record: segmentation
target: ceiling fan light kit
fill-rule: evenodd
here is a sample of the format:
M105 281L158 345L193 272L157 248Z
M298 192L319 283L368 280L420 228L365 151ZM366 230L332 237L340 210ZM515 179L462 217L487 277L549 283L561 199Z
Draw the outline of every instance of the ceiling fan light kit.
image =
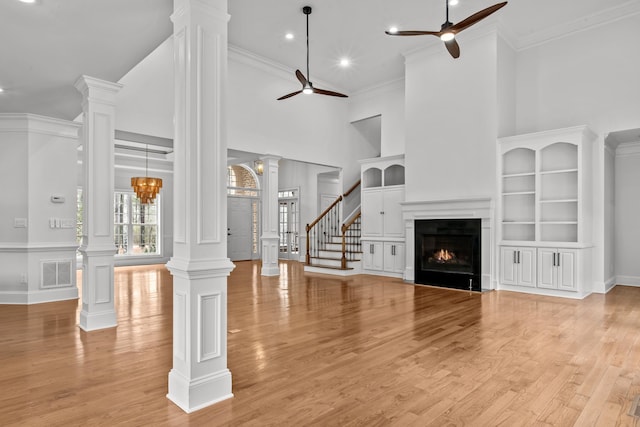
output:
M309 63L309 16L312 12L312 8L309 6L303 6L302 11L306 16L306 69L307 73L305 77L300 70L296 70L295 73L297 79L302 85L302 89L280 97L276 100L283 100L294 96L300 93L307 94L318 94L339 97L347 97L347 95L323 89L315 88L310 80Z
M445 44L445 46L452 57L457 59L460 55L460 48L455 38L456 34L473 25L492 14L507 4L507 1L499 3L484 9L455 24L449 21L449 10L450 0L445 0L446 14L446 20L442 25L440 31L400 31L394 28L384 32L388 35L397 36L409 36L432 35L439 37Z

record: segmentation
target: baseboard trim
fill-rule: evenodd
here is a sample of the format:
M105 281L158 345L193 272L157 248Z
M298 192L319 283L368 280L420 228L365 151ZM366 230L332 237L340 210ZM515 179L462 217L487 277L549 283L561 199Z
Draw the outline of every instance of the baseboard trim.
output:
M25 305L38 304L78 299L78 289L75 287L67 287L67 288L40 290L36 291L4 291L0 292L0 304L17 305Z
M618 275L615 279L616 284L621 285L629 286L640 287L640 277L636 276L626 276Z

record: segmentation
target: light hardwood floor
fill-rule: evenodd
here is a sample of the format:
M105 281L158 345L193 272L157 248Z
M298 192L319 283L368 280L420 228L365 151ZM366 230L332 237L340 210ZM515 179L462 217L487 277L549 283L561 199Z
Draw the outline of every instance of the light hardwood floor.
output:
M0 426L96 426L100 425L201 426L247 425L252 426L448 426L514 426L525 425L554 426L639 426L638 419L627 415L635 397L640 394L640 289L618 286L607 295L594 295L578 301L506 292L473 293L410 285L398 280L364 275L346 279L303 273L300 263L282 263L280 277L261 278L259 263L240 262L229 279L228 364L233 376L234 398L188 415L166 399L167 375L171 367L172 279L163 266L116 268L117 328L87 333L78 328L79 303L74 301L27 306L0 306Z

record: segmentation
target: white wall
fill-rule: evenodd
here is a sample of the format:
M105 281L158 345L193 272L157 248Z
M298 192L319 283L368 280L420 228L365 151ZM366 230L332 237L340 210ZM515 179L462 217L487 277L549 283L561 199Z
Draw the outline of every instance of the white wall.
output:
M379 115L381 116L381 139L380 156L385 157L405 153L405 101L404 97L405 83L403 79L386 84L352 95L349 101L349 122L354 122Z
M615 269L618 283L640 286L640 263L637 258L640 253L640 227L638 223L638 213L640 209L640 142L636 143L622 144L616 149L615 166Z
M7 114L0 117L0 180L6 193L0 204L0 303L36 303L77 298L78 294L74 274L67 276L70 282L47 284L47 279L55 276L48 275L42 267L43 262L51 261L64 262L73 272L75 268L76 232L76 149L78 142L78 124L67 121L26 114ZM24 221L24 226L16 226L16 219ZM52 196L56 196L60 202L52 202Z
M519 52L517 56L517 133L524 133L586 124L599 135L594 147L594 167L592 173L594 186L593 221L594 260L593 265L594 288L595 292L605 292L611 275L609 262L605 253L611 227L605 227L606 219L605 165L606 161L604 136L613 131L640 128L640 81L637 70L640 65L637 42L640 38L640 15L635 14L606 25L583 31ZM616 211L619 212L619 204L625 202L616 197Z
M442 47L413 54L407 58L405 83L406 87L406 152L405 156L406 174L406 201L441 200L480 197L491 197L495 194L496 142L498 129L496 35L488 34L479 38L460 41L462 52L460 58L454 59L442 52Z
M640 127L640 80L638 76L639 59L637 42L640 38L640 15L634 15L604 26L580 32L519 52L517 60L517 133L525 133L585 124L601 135L611 131Z
M306 246L306 235L305 226L317 218L318 214L318 174L328 172L335 171L335 168L320 165L284 159L279 161L278 186L279 190L295 189L299 189L299 214L300 260L304 261L305 250Z

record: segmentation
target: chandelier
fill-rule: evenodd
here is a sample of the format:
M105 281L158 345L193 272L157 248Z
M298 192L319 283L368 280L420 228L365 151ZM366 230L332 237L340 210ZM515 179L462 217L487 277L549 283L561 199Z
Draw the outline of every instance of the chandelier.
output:
M131 184L137 196L142 204L152 203L162 187L162 178L148 177L148 144L145 150L145 177L131 177Z

